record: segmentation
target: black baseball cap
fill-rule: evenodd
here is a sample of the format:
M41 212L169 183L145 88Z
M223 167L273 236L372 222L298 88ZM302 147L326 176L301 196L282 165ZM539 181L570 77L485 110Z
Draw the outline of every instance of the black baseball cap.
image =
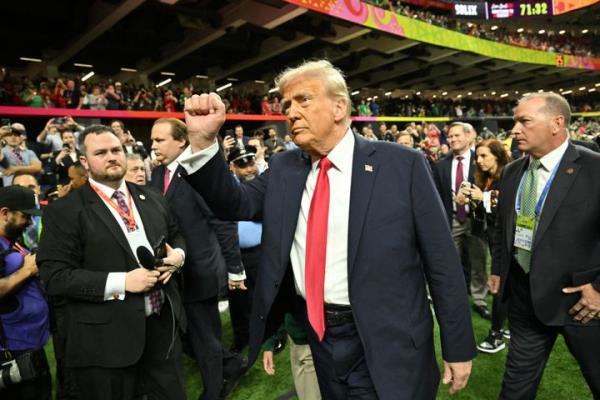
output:
M5 187L0 188L0 208L5 207L12 211L20 211L25 214L37 216L42 215L42 210L38 209L36 205L36 197L34 192L29 188L16 185Z
M237 147L237 146L233 148L230 152L228 159L229 162L232 162L239 167L244 167L250 163L251 161L255 161L256 155L256 147L249 145L247 145L243 148Z

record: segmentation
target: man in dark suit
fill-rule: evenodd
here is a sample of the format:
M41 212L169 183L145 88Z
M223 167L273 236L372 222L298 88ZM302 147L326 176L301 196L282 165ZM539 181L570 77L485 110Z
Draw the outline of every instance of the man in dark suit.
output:
M66 366L73 371L81 399L131 399L146 395L151 399L185 399L185 389L178 329L183 319L180 295L172 274L182 265L185 256L183 239L179 235L164 199L153 190L124 182L126 160L122 145L110 127L95 125L83 131L78 139L82 155L80 160L89 173L89 182L78 190L48 206L44 218L44 227L37 257L42 279L50 296L62 296L67 299L66 310L67 318ZM154 249L157 267L153 270L142 268L136 254L139 246Z
M187 179L202 195L216 215L236 220L261 220L263 224L261 264L259 268L250 329L250 360L255 361L262 342L281 326L285 311L292 311L303 321L313 355L322 396L328 399L435 399L439 378L434 352L432 314L427 300L426 279L432 294L441 331L444 362L444 383L451 383L450 393L454 393L466 385L475 351L467 294L458 259L438 196L421 154L393 143L369 142L353 134L350 128L350 99L343 75L326 60L309 62L283 73L276 82L283 97L283 106L295 143L301 148L274 155L267 171L249 183L241 183L229 174L215 138L225 119L224 106L217 94L193 96L185 105L190 146L181 161L189 174Z
M153 170L151 184L163 193L187 246L187 255L183 270L184 278L183 302L188 320L187 338L202 376L204 391L200 398L204 400L215 400L233 389L233 384L245 370L248 362L238 354L231 354L223 350L221 338L221 322L218 307L218 291L225 282L225 273L231 278L230 287L243 288L245 276L238 245L237 225L233 222L225 222L218 220L210 210L203 199L181 176L183 170L176 161L188 144L186 124L176 118L164 118L155 121L151 131L152 149L161 165ZM229 380L224 384L224 376Z
M558 334L563 335L569 349L578 362L595 399L600 398L600 321L598 317L600 309L600 233L600 155L569 143L566 130L571 114L569 105L563 97L554 93L535 93L522 98L514 112L514 133L520 151L529 155L507 165L500 183L500 193L493 252L493 274L490 278L491 292L500 293L504 301L509 300L509 320L511 331L511 339L500 399L534 399L545 365Z
M471 126L460 122L450 124L448 131L448 143L452 151L444 158L434 165L434 177L451 229L453 238L458 254L462 256L465 263L465 274L469 283L475 311L484 318L491 319L491 315L486 303L487 288L486 257L487 252L483 236L483 229L482 222L474 219L474 211L467 205L459 205L455 203L454 198L461 185L465 184L472 185L474 181L475 161L475 153L471 149Z

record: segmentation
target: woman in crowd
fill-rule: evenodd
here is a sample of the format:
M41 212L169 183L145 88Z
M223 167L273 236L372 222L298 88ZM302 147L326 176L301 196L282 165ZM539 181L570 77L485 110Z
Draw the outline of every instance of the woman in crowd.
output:
M491 251L493 231L497 205L499 181L504 167L512 159L501 142L495 139L488 139L480 142L476 148L476 157L475 184L470 187L462 187L456 197L456 202L463 205L468 203L475 208L475 217L484 220L485 231L483 236L487 239ZM495 353L505 348L504 337L509 338L509 331L502 329L507 313L506 307L494 297L492 309L492 325L488 337L476 347L479 351L487 353Z

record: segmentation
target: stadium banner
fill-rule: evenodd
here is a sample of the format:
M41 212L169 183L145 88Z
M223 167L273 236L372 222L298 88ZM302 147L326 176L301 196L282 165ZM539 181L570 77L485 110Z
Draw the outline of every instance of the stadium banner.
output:
M472 2L458 1L453 3L453 13L455 17L459 18L476 19L480 19L484 20L488 19L488 10L486 2Z
M358 0L286 0L286 2L305 8L367 27L389 33L393 35L462 51L470 52L494 58L517 62L537 64L568 68L589 69L600 69L600 58L574 56L563 54L523 48L474 37L455 31L436 26L429 23L397 14Z
M569 12L598 3L600 0L553 0L553 9L554 15L557 15Z

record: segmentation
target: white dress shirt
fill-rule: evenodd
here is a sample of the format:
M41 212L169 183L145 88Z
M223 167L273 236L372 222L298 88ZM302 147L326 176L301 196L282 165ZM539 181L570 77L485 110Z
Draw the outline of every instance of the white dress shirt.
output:
M330 187L330 202L328 222L328 232L324 299L326 303L342 304L346 305L350 304L348 290L347 262L348 250L348 227L353 154L355 142L352 132L349 128L344 137L327 156L334 165L328 172ZM300 211L290 255L295 281L296 291L305 298L305 271L306 227L311 200L318 175L318 160L312 164L311 170L307 178L302 198ZM186 149L178 159L180 164L190 174L196 172L210 160L219 150L216 139L214 144L199 152L192 153L190 146Z
M349 305L347 265L348 259L348 235L349 213L353 155L355 139L350 128L343 138L326 157L334 164L328 171L330 192L324 289L324 302L329 303ZM305 284L305 261L307 224L310 207L319 172L318 161L313 162L305 184L293 243L291 248L290 257L295 279L296 290L304 299L306 295Z
M456 175L458 163L457 156L463 156L462 162L463 174L463 181L468 181L469 175L469 170L471 163L471 149L469 148L461 154L457 155L455 154L452 161L451 170L451 188L453 195L456 195L456 189L455 185L456 179ZM468 214L469 211L469 204L465 204L465 209ZM457 204L453 201L453 210L456 211Z

